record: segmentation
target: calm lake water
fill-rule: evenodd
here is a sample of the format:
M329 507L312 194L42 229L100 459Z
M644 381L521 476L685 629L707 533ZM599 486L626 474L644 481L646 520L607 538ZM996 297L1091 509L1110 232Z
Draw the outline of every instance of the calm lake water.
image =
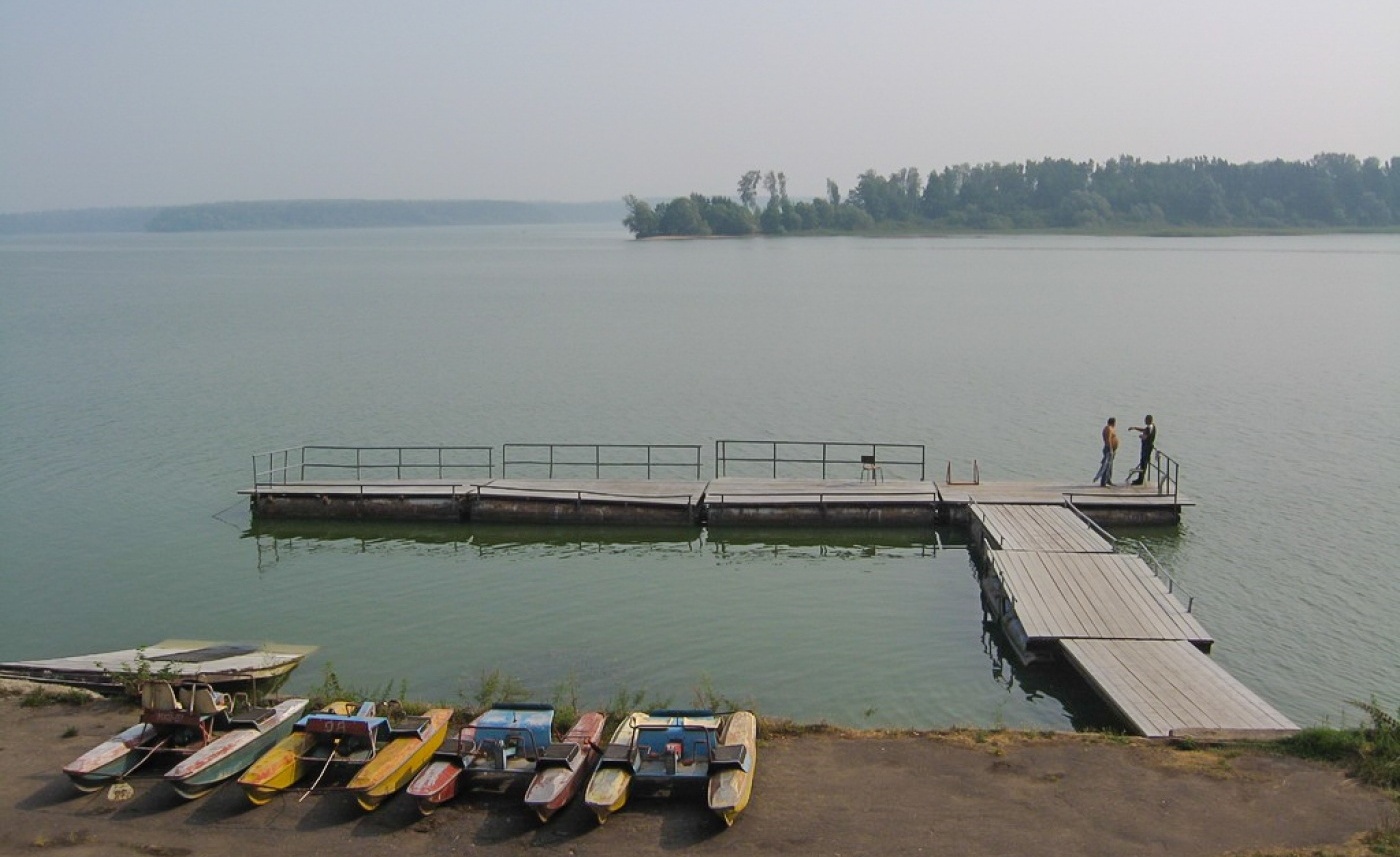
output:
M181 637L299 642L322 647L290 684L308 688L327 664L361 687L406 681L411 696L474 699L484 670L501 670L545 698L572 681L586 704L604 704L620 690L687 705L700 684L773 715L857 725L1070 727L1104 723L1108 716L1070 671L1013 668L985 628L962 532L621 530L253 523L237 491L251 484L252 453L306 443L494 445L510 442L702 444L708 464L716 438L924 443L934 472L979 462L984 479L1091 480L1106 415L1132 426L1150 411L1160 426L1159 446L1182 462L1182 490L1197 502L1179 528L1144 532L1216 638L1215 659L1300 723L1357 722L1348 698L1400 704L1400 236L1179 239L1033 237L632 242L619 226L555 226L365 231L27 237L0 239L0 659L76 654Z

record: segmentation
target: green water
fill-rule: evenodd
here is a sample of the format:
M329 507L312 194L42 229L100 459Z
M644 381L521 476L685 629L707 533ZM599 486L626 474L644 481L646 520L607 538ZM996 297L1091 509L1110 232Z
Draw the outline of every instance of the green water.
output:
M404 679L415 696L473 698L484 670L503 670L546 697L562 682L578 685L586 703L604 703L621 688L686 705L700 683L770 714L859 725L1089 725L1108 717L1071 673L1013 669L985 628L962 533L557 530L415 525L253 524L236 492L251 482L253 452L301 444L692 443L709 453L716 438L926 443L933 473L979 461L984 478L1090 481L1103 417L1158 417L1161 447L1182 462L1182 489L1198 502L1180 528L1147 532L1218 642L1213 657L1292 718L1307 723L1351 718L1345 698L1400 699L1400 596L1394 559L1400 413L1400 239L1389 236L1199 239L990 238L631 242L621 230L569 226L237 234L26 237L0 241L0 657L36 657L120 648L169 637L282 640L322 646L292 684L309 687L326 663L363 686Z

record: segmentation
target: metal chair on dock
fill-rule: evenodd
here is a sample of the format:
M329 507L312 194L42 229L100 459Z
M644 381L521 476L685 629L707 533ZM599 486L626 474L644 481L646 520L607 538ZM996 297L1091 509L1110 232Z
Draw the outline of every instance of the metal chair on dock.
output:
M882 480L882 470L881 466L877 464L875 454L860 456L861 464L862 468L860 477L860 481L864 481L868 473L871 480L877 483Z

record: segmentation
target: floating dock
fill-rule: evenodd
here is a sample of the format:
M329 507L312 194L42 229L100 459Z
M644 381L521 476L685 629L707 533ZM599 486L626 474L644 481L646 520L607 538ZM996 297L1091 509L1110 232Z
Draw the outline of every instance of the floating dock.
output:
M423 520L528 524L632 524L673 527L926 527L957 524L970 528L986 609L1002 627L1017 657L1025 663L1062 659L1072 665L1134 731L1149 737L1223 740L1272 739L1299 728L1209 659L1212 638L1178 599L1171 579L1143 557L1120 551L1101 525L1176 524L1191 501L1177 492L1178 464L1157 450L1146 485L1101 487L1032 482L983 482L974 462L972 481L954 481L950 464L944 480L927 479L922 445L718 441L715 450L715 479L701 479L699 446L506 444L502 449L502 478L495 478L495 450L490 447L302 447L254 457L254 487L246 489L255 517ZM535 470L531 478L503 478L510 466ZM645 474L645 478L602 478L616 469ZM730 477L727 471L746 466L768 473ZM788 472L805 468L818 478ZM592 477L560 473L582 469ZM665 478L675 471L694 478Z
M991 483L969 486L934 481L826 479L766 479L725 477L710 480L518 479L305 480L261 484L239 491L249 497L254 515L264 518L635 525L786 526L899 526L970 525L969 510L974 503L1017 501L1047 508L1062 507L1069 500L1102 525L1179 523L1182 508L1195 505L1187 496L1158 494L1152 487L1087 488L1050 483Z
M1018 658L1026 663L1064 657L1135 731L1147 737L1228 740L1276 739L1297 731L1298 727L1206 656L1214 640L1174 595L1172 583L1139 556L1120 552L1095 525L1069 505L973 504L969 507L975 549L980 559L984 606L999 623Z

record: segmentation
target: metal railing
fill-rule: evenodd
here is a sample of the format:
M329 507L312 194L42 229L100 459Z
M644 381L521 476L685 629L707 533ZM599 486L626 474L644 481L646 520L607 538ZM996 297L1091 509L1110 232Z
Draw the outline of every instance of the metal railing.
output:
M593 479L602 478L604 472L634 475L642 472L649 481L657 471L669 473L681 471L698 481L701 477L700 445L670 444L572 444L510 443L502 446L502 477L509 476L511 468L534 468L537 475L542 471L548 478L578 477L580 471L592 471Z
M1132 552L1144 561L1152 571L1154 576L1164 581L1166 585L1168 594L1174 594L1178 586L1174 578L1163 564L1156 557L1143 541L1138 539L1125 537L1115 541L1115 547L1126 546L1132 548ZM1194 596L1187 596L1186 613L1192 613L1194 605Z
M783 470L813 471L820 464L820 479L827 479L830 468L848 472L853 477L861 475L862 456L872 456L875 464L884 469L903 467L918 468L918 481L924 481L926 470L926 452L923 444L733 440L716 440L715 449L715 468L717 477L729 476L729 464L735 464L738 470L750 471L760 469L749 465L762 465L770 478L778 479L781 465L790 465ZM753 475L746 471L735 475Z
M1148 472L1145 476L1154 480L1157 488L1157 495L1177 498L1179 475L1179 463L1164 452L1154 449L1152 458L1149 463Z
M494 476L494 447L476 446L334 446L307 445L253 455L254 485L270 485L330 479L352 480L361 482L392 479L396 481L433 479L444 480L485 473L488 478Z

